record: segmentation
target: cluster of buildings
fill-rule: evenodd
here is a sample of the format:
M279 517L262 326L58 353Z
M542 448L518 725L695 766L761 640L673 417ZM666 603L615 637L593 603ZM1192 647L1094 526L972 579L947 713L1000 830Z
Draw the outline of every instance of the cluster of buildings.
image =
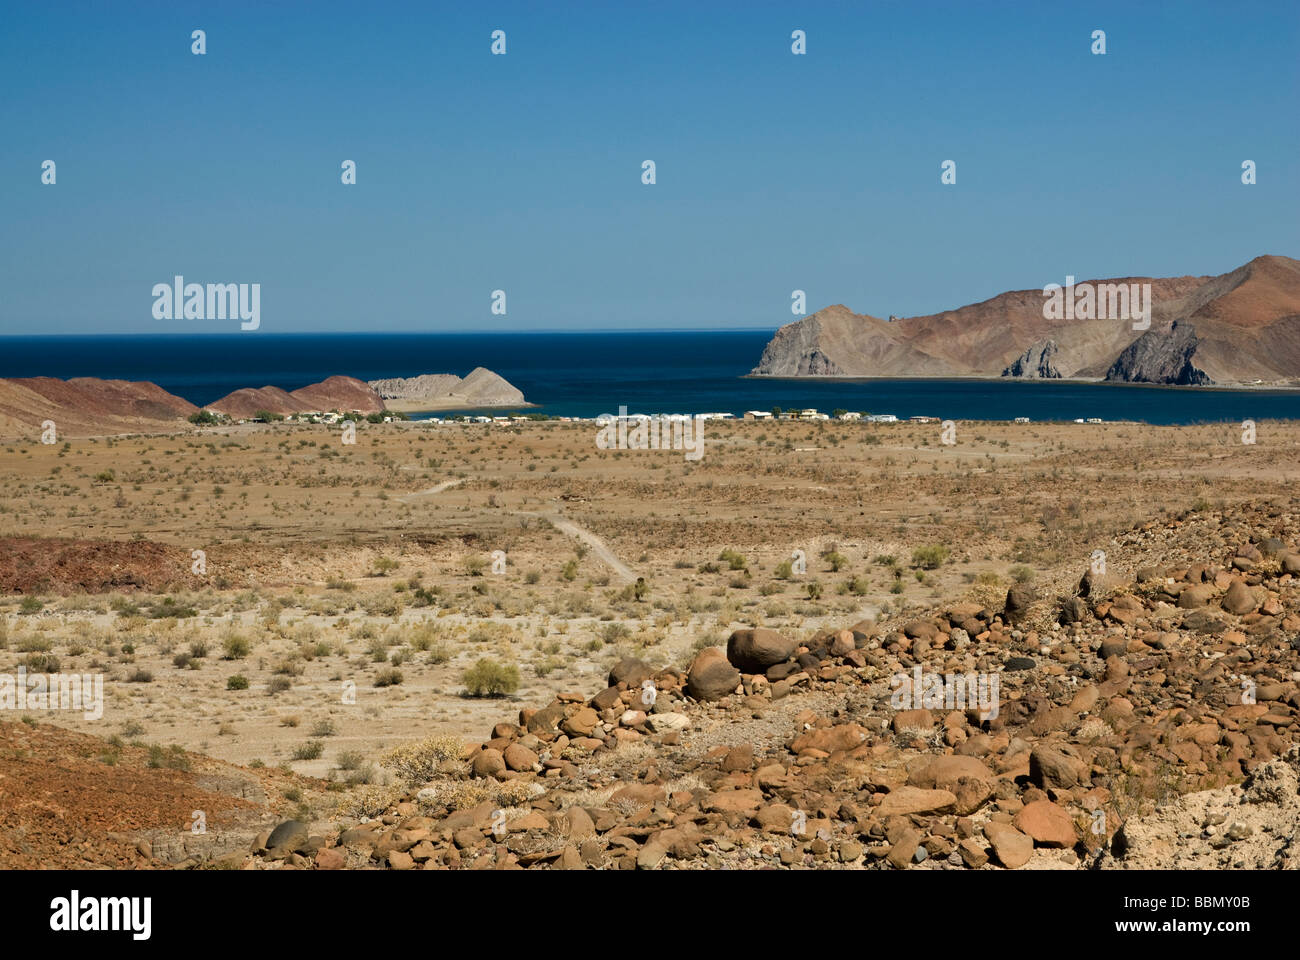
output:
M939 423L939 417L919 415L902 420L894 414L873 414L849 411L839 412L833 417L814 408L783 410L778 407L775 411L755 410L745 411L742 418L747 421L777 420L826 421L833 419L845 422L893 423L901 422L920 423ZM543 419L561 422L592 422L603 425L613 420L674 422L692 420L737 420L736 416L726 411L696 414L649 414L635 413L617 415L603 414L593 418L566 416L551 416ZM452 423L500 424L520 423L538 419L537 415L453 415L445 417L431 417L421 422L433 424ZM293 422L320 424L337 424L345 417L336 411L308 411L285 415L284 419ZM1098 424L1106 422L1099 418L1077 418L1072 422ZM1014 423L1030 423L1030 417L1014 417ZM384 415L383 422L391 422L396 418ZM242 419L234 422L249 422Z
M785 420L826 421L833 419L831 415L820 412L814 408L774 411L751 410L744 413L743 420ZM891 414L872 414L848 411L835 414L834 419L842 421L856 421L880 423L891 423L900 422L898 416ZM937 422L938 417L920 416L908 417L908 422L924 423Z

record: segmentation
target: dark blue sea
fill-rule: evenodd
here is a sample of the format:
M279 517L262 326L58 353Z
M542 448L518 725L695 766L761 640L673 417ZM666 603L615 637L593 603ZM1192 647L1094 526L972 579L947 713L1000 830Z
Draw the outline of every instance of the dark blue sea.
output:
M1036 421L1097 417L1159 424L1300 418L1300 392L1143 387L1114 385L952 380L882 380L828 381L744 379L759 359L772 331L638 332L443 334L354 334L32 337L0 337L0 376L95 377L153 381L166 390L202 406L240 387L274 385L292 390L337 373L368 379L448 372L463 376L476 366L491 368L518 387L539 413L587 417L616 412L621 404L634 413L742 412L752 409L815 407L827 413L837 408L902 417L928 415L957 420L1006 420L1025 415Z

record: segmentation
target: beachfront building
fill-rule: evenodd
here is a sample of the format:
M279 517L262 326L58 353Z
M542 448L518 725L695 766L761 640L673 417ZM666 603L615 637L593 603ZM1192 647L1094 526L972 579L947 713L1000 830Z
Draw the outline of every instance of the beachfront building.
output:
M749 410L744 412L743 419L748 420L771 420L773 415L770 411Z
M931 423L939 421L937 417L927 416L913 416L909 418L909 422L918 423Z
M1026 417L1016 417L1015 420L1016 423L1029 423L1031 418Z
M860 412L846 411L839 416L839 420L844 421L857 421L861 419L862 415Z

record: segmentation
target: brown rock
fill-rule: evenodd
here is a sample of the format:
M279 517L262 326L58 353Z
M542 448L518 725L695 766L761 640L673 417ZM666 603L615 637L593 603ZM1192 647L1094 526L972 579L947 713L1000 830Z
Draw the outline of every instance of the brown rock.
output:
M1064 809L1048 800L1040 800L1026 804L1016 815L1013 821L1015 827L1042 846L1069 848L1074 847L1078 840L1076 829L1068 812Z
M471 769L474 777L500 777L507 769L502 753L494 749L485 749L475 754L471 763Z
M516 771L531 771L539 761L538 755L531 750L518 743L512 743L504 750L503 759L508 769Z
M922 836L918 830L909 827L903 831L900 837L891 846L887 859L890 864L899 869L907 868L913 861L917 850L921 843Z
M1241 579L1232 580L1220 604L1227 612L1240 616L1250 613L1257 607L1258 602L1251 590Z
M317 869L326 870L336 870L343 869L346 865L346 857L343 849L323 847L316 852L315 861Z
M727 659L735 667L744 673L752 674L763 673L770 667L789 659L793 653L796 645L794 640L785 637L776 631L763 628L735 630L727 641Z
M1007 868L1015 869L1027 863L1033 854L1033 840L1009 824L990 822L984 826L985 835L989 842L997 859Z
M967 837L959 842L956 849L966 866L972 868L983 867L988 861L988 857L985 851L985 843L972 837Z
M1040 744L1031 751L1029 762L1029 777L1031 782L1043 789L1050 787L1071 788L1084 782L1088 771L1082 761L1058 748L1047 744Z
M561 730L573 737L590 737L593 733L600 720L599 714L590 707L582 707L559 725Z
M740 672L728 662L719 648L707 648L697 655L688 673L687 688L691 696L700 701L718 700L733 693L741 681Z
M761 790L746 788L716 792L707 797L701 805L701 809L706 812L727 813L743 813L753 817L763 803L763 796Z
M902 785L888 793L883 799L878 808L878 814L882 816L940 812L952 808L956 803L956 795L946 790L930 790Z
M917 709L899 711L893 716L892 726L895 733L900 733L906 730L915 730L928 731L933 729L934 720L930 711L926 709Z
M799 754L811 750L821 751L828 755L837 752L850 750L867 741L869 734L865 728L857 724L845 724L826 728L817 728L804 733L791 742L790 748L794 753Z

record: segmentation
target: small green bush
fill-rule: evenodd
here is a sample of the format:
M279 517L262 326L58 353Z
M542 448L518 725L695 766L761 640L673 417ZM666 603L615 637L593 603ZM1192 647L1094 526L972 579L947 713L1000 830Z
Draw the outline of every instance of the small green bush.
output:
M482 658L472 667L465 671L462 678L470 695L476 697L509 695L517 690L520 679L518 667L512 664L503 664L489 658Z

